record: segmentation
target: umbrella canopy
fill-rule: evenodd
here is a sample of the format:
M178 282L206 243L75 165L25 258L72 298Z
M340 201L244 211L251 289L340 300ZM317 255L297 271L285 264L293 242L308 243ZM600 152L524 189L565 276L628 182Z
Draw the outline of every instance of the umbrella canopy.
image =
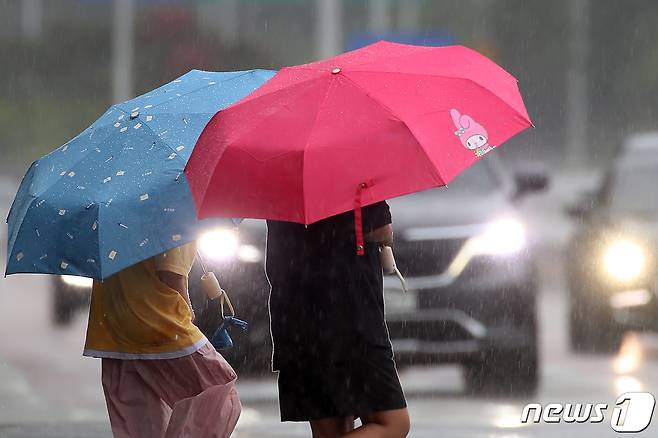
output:
M214 216L263 218L308 224L357 207L409 193L446 184L473 162L520 131L532 125L522 100L515 78L483 55L462 46L426 47L381 42L323 61L283 69L270 81L250 96L214 116L199 139L186 170L199 216L203 218Z
M64 145L33 163L22 181L7 220L9 228L8 256L6 273L46 273L76 275L102 279L138 262L196 238L199 224L183 169L202 130L215 112L246 96L274 75L272 71L256 70L219 73L193 70L170 83L134 99L111 107L87 129Z

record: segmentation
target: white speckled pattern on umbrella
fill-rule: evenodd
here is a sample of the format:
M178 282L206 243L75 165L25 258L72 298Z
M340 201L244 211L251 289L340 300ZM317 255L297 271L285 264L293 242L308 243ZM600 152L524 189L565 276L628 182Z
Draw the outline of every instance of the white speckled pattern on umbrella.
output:
M76 275L102 279L149 257L195 239L200 225L183 170L201 132L215 113L246 96L274 75L273 71L257 70L220 73L193 70L177 79L137 98L111 107L98 120L72 140L33 163L22 181L7 220L9 228L7 273L46 273Z

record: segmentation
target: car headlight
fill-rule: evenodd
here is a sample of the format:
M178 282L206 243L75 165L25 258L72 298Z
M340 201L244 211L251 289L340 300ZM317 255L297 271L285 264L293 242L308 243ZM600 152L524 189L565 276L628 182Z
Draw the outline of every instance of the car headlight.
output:
M60 277L64 283L69 286L81 288L91 288L93 284L93 279L85 277L74 276L70 275L64 275Z
M646 255L644 249L637 243L627 239L619 239L610 243L605 250L603 257L603 267L608 275L618 281L626 282L635 280L642 275L645 269L646 259Z
M231 259L237 254L239 246L239 240L237 232L235 230L227 229L217 229L205 233L201 235L198 241L199 249L204 256L212 260L223 261Z
M514 218L502 218L489 223L486 227L483 233L477 236L473 237L469 243L474 254L479 255L507 255L515 253L524 248L526 244L526 234L524 225L518 220Z
M240 246L237 252L238 258L242 261L248 263L256 263L261 261L263 256L261 250L253 245L245 244Z

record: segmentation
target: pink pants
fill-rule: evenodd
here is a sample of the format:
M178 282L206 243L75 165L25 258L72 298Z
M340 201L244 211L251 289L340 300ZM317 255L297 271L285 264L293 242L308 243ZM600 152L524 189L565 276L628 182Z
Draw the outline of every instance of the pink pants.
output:
M197 438L216 437L227 438L233 432L241 411L241 405L233 383L237 377L233 369L211 345L207 344L190 355L174 359L150 360L132 360L102 359L102 383L113 433L116 438L170 438L192 437Z

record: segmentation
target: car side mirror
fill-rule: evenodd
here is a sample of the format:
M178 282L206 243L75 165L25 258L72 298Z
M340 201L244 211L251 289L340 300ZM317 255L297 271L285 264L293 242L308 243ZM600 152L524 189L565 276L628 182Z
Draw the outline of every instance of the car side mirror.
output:
M515 173L514 178L516 189L514 197L515 199L519 199L530 193L543 191L548 187L549 179L545 171L538 170L523 170Z
M565 208L565 211L568 216L572 218L581 220L587 218L594 210L596 206L597 197L597 193L594 191L587 191L581 195L577 201L570 204Z

